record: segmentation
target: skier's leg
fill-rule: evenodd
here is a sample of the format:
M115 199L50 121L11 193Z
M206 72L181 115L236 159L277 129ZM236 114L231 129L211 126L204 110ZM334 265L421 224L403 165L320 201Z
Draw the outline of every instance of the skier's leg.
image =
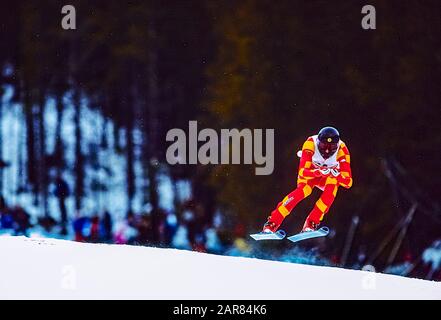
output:
M320 223L323 220L324 216L329 210L336 196L338 189L338 185L336 179L332 177L327 177L322 194L315 204L311 212L308 216L303 227L303 232L307 228L315 229Z
M280 225L283 221L286 216L289 215L293 208L303 199L310 195L312 191L312 185L308 183L299 183L296 189L289 194L280 202L278 204L275 210L274 209L268 219L268 221L265 225L268 230L275 231Z

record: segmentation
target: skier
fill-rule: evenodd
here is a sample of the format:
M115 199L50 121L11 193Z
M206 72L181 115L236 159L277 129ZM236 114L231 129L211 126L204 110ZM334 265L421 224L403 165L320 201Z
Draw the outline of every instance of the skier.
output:
M317 135L310 136L304 143L301 151L297 152L300 159L299 169L297 181L297 188L285 197L272 212L263 228L263 232L276 232L286 216L288 216L295 206L303 199L310 195L314 187L320 188L323 192L305 221L302 232L315 231L323 219L324 215L328 212L336 196L339 185L349 189L352 185L352 177L350 163L350 155L348 149L345 144L340 138L339 132L334 127L323 127Z

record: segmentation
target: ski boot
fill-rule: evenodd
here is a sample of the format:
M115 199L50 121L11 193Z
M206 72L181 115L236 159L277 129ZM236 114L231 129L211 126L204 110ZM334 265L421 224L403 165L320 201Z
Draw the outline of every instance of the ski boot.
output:
M271 232L273 233L277 231L277 230L280 226L284 218L279 212L275 211L269 216L267 221L264 225L262 231L266 233Z
M316 231L318 228L319 227L319 223L315 223L315 222L308 219L306 220L301 232L307 232Z

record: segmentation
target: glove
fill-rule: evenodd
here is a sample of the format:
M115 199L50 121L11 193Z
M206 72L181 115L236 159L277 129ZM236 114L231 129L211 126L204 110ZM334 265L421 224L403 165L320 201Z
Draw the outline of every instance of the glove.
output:
M332 175L335 177L337 177L341 174L340 173L336 168L334 168L330 170Z
M317 169L315 170L314 171L314 176L317 177L327 177L330 173L330 169Z
M315 169L313 172L314 176L317 177L321 177L322 175L319 169Z
M349 177L345 177L340 174L337 178L336 176L336 178L339 184L347 184L350 179Z

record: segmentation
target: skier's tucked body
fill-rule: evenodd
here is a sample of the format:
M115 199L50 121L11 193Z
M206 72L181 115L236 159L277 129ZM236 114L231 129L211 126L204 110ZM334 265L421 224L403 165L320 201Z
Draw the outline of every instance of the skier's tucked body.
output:
M276 208L269 217L263 228L263 232L275 232L279 227L285 218L301 200L310 195L314 187L320 188L323 192L305 221L302 232L315 231L323 219L324 215L328 212L336 196L339 186L350 188L352 185L352 176L350 164L350 156L348 148L340 138L339 132L334 127L325 127L320 130L319 134L309 137L304 143L301 152L297 183L297 188L289 194L278 204Z

